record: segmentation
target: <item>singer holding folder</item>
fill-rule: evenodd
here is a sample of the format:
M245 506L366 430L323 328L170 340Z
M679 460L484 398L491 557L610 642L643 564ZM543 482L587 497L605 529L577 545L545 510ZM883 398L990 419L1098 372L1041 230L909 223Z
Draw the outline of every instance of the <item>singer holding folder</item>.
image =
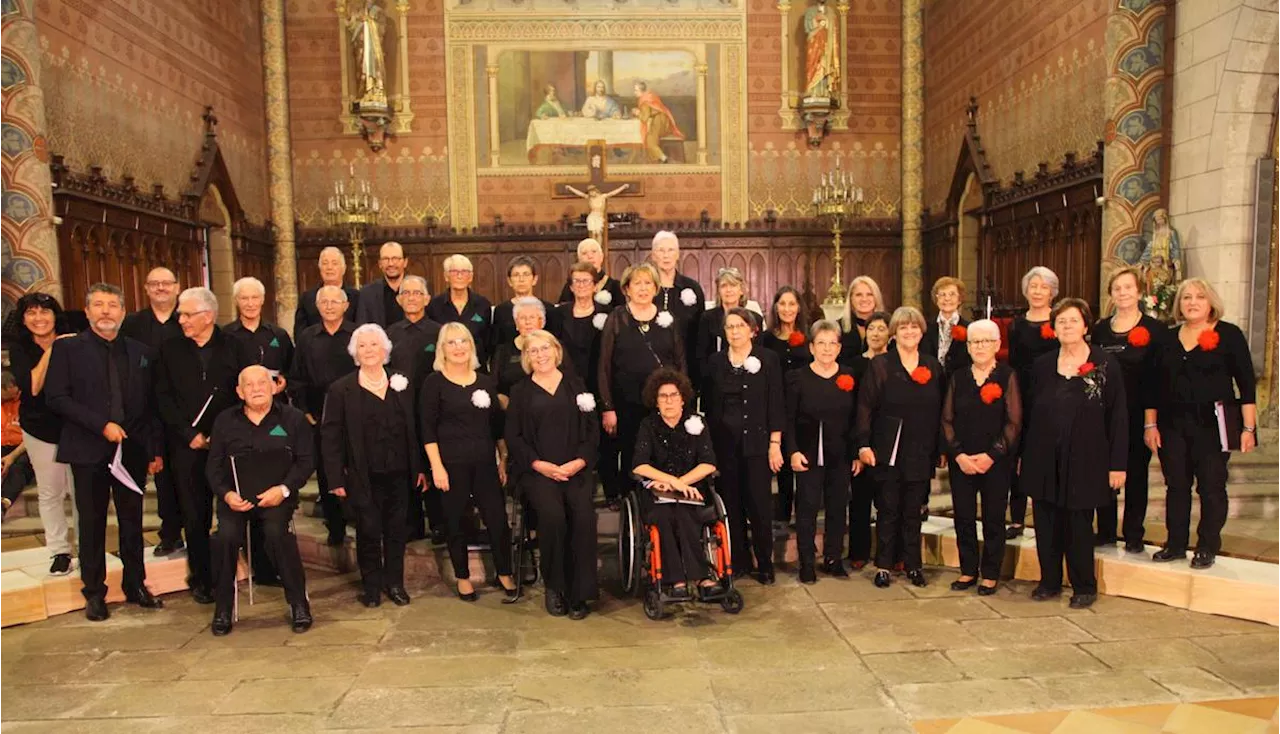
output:
M255 517L262 523L264 550L276 569L290 609L292 631L300 633L311 628L312 618L306 595L304 572L295 537L290 531L290 521L298 505L299 491L309 479L314 469L312 429L302 411L273 401L275 382L265 366L247 366L239 375L237 391L244 405L226 409L215 420L206 471L208 483L217 498L218 531L212 543L216 603L211 632L217 637L231 632L239 548L244 544L248 520Z
M63 419L56 460L72 465L79 524L79 560L88 620L107 620L105 546L108 502L114 498L119 530L119 555L123 563L123 584L126 600L145 608L158 608L163 605L145 586L142 531L143 495L136 489L144 484L147 475L163 468L160 428L152 401L152 370L155 364L154 353L143 343L117 335L124 315L123 293L117 286L99 283L88 288L85 308L91 329L72 337L55 341L44 386L48 407ZM118 460L134 487L112 473L111 464Z

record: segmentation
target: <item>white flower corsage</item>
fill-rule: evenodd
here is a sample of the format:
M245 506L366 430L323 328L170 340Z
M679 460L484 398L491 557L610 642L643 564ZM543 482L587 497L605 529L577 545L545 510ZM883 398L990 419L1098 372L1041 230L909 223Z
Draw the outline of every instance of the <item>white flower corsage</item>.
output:
M595 396L587 391L576 395L576 402L578 407L581 412L588 413L594 411L597 406Z
M471 401L474 406L480 409L487 409L491 406L492 400L490 395L485 389L477 389L472 393Z
M697 297L694 291L690 288L685 287L681 292L680 297L682 303L686 306L693 307L697 301Z
M596 293L594 297L595 302L601 305L610 305L612 301L612 294L606 290L601 290Z
M705 424L700 415L691 415L684 423L684 427L687 433L694 436L700 435L705 428Z
M390 387L397 392L402 392L408 387L408 379L403 374L396 373L391 376L389 382Z
M602 330L606 324L607 318L607 314L601 313L596 313L592 319L592 323L597 330Z
M743 365L744 369L749 373L754 374L758 373L761 367L761 362L756 356L748 356Z
M657 314L655 321L659 327L666 328L670 327L674 320L672 314L668 311L662 311Z

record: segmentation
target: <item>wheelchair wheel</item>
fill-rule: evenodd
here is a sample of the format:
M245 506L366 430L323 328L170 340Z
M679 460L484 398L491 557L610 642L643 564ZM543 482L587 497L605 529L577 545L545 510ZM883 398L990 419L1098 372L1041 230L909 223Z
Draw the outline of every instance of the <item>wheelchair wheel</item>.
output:
M649 619L657 621L665 617L665 611L659 591L655 588L651 588L645 592L643 603L644 612Z
M740 592L736 589L731 589L721 601L722 610L729 614L738 614L744 607L744 600Z
M640 578L643 571L641 557L644 551L644 540L641 536L641 529L637 506L632 496L628 496L622 503L619 512L619 531L617 545L619 572L624 594L629 596L638 594L642 588Z

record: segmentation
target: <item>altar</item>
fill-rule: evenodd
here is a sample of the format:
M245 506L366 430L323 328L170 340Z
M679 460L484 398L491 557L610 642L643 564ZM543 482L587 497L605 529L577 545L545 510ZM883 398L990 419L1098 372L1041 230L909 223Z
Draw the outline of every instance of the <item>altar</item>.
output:
M526 152L530 163L546 163L555 148L585 148L589 140L604 140L609 148L643 151L643 139L640 120L635 118L625 119L597 119L577 117L532 120L529 124L526 140Z

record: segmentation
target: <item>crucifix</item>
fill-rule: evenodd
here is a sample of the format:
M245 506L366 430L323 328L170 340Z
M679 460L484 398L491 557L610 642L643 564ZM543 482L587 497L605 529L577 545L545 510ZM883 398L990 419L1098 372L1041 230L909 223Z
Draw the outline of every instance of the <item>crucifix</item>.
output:
M590 236L598 241L607 258L608 248L608 237L607 200L615 196L630 197L643 196L643 181L606 181L606 171L608 147L603 139L588 140L586 147L589 179L586 183L557 183L553 185L552 197L557 199L572 198L582 198L588 202L587 228Z

